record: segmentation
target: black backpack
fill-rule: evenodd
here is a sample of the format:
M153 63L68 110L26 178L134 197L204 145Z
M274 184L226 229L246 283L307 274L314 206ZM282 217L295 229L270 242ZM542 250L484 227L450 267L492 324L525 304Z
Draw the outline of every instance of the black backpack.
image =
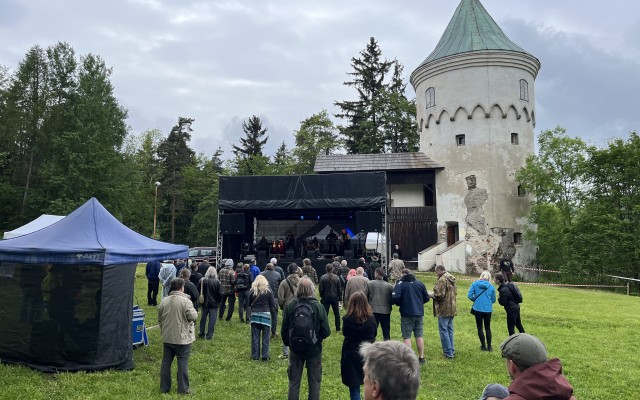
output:
M521 293L519 289L512 283L508 283L508 287L513 296L515 302L519 304L523 302L523 298Z
M236 278L235 288L240 291L249 289L249 277L247 273L243 272L239 273Z
M289 329L289 343L292 350L297 353L305 353L311 349L316 345L318 341L314 324L313 308L309 302L302 300L298 300L294 308Z

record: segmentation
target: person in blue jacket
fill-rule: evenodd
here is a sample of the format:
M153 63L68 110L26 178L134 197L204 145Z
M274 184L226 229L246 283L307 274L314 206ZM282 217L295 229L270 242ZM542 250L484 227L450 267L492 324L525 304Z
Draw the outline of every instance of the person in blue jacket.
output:
M146 266L146 278L148 279L148 283L147 298L149 306L157 306L157 298L159 287L159 280L158 276L161 267L160 262L157 260L148 262Z
M260 269L256 264L256 260L257 259L253 258L250 265L249 271L251 275L251 280L252 282L255 281L256 277L261 273Z
M472 283L469 289L467 297L473 302L471 312L475 317L478 335L481 343L481 351L492 351L492 338L491 327L492 307L496 300L495 290L491 283L491 276L490 272L485 270L481 274L479 279ZM483 331L484 324L484 333ZM486 342L485 340L486 333Z
M428 302L430 298L425 286L407 269L403 269L401 278L397 282L392 293L392 300L394 304L399 306L401 317L401 328L402 336L406 345L411 347L411 336L413 332L415 339L418 352L420 366L425 364L424 354L423 323L424 311L424 304Z

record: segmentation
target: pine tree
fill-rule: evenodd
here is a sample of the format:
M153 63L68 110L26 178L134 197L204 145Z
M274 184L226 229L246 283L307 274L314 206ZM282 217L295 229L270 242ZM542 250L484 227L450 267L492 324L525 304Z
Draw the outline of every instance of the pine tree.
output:
M351 64L353 71L348 73L352 80L343 83L348 86L355 88L358 93L358 100L333 103L342 110L335 117L347 119L347 126L338 128L346 138L346 148L349 153L379 153L384 151L384 134L382 128L381 114L383 110L381 95L383 95L386 89L385 78L394 62L382 59L382 52L375 38L371 37L367 47L359 53L360 58L352 57Z
M403 66L395 60L393 67L393 74L389 84L384 93L383 97L382 126L385 133L385 142L387 150L392 153L417 151L419 144L419 137L415 115L416 111L415 101L408 100L405 95L406 86L402 78Z
M183 204L181 196L185 187L183 171L190 165L194 164L194 158L195 152L187 145L191 138L191 125L195 121L191 118L180 117L177 124L172 128L170 133L166 140L162 142L158 148L158 153L163 167L162 190L167 201L170 215L169 221L171 228L171 241L175 243L176 235L176 219L177 215L183 208Z
M266 136L267 128L263 128L261 119L254 115L244 122L243 121L242 127L245 137L240 139L240 145L231 144L233 151L236 157L234 163L238 175L263 175L269 173L269 158L263 154L263 149L269 137Z
M268 136L262 137L266 135L267 129L262 127L262 122L259 117L254 115L242 124L242 129L246 136L244 138L240 138L240 146L233 144L232 146L234 154L238 157L246 158L256 156L262 156L263 149L268 139Z

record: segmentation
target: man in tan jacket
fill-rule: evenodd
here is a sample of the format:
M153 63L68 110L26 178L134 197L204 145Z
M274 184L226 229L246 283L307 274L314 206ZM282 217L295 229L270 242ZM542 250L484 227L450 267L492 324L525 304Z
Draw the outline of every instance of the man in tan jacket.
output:
M197 318L197 313L189 297L184 292L185 281L179 277L171 280L169 296L163 298L158 308L158 324L161 332L163 343L163 356L160 375L160 388L163 393L168 393L171 387L171 367L174 357L177 357L178 370L177 377L179 394L188 394L192 393L189 387L188 367L191 345L195 340L195 330L194 323Z
M390 262L388 266L388 274L393 286L402 276L402 271L405 267L404 262L400 259L398 254L395 252L392 256L394 258Z
M453 359L455 351L454 346L454 326L453 321L456 314L456 297L457 293L456 278L445 270L444 265L438 265L435 269L438 278L434 287L434 291L432 296L434 300L434 316L438 316L438 328L444 355L448 359Z

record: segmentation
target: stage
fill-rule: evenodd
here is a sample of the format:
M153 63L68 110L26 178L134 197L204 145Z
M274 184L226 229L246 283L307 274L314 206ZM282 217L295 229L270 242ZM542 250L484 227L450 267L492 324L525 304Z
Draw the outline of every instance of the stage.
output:
M326 265L333 262L333 259L325 258L312 258L311 262L319 277L326 273ZM289 264L293 263L297 264L301 269L303 265L303 258L283 258L278 259L277 265L283 269L286 276L287 272L287 268ZM266 264L270 262L270 258L256 258L256 263L260 270L264 272ZM354 269L357 267L358 259L347 259L347 266ZM236 264L240 261L246 263L250 263L251 258L247 258L249 259L233 260ZM371 259L367 257L366 262L370 264Z

